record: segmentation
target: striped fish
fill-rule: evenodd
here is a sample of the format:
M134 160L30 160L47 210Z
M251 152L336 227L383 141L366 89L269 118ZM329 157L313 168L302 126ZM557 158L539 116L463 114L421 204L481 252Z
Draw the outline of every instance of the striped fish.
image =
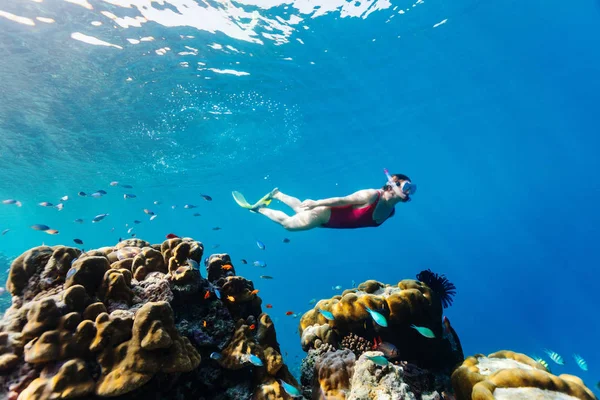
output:
M577 354L573 354L573 357L577 365L584 371L588 371L588 367L586 362L581 356Z
M544 351L549 357L549 358L557 364L560 365L564 365L564 361L562 357L557 353L548 349L544 349Z
M543 366L549 373L550 371L549 363L540 357L536 355L532 355L532 359Z

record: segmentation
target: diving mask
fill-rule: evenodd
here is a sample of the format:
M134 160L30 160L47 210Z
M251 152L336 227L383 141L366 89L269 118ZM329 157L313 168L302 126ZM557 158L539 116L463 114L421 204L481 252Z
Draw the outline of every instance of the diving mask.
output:
M384 172L388 180L388 183L398 196L403 199L415 193L417 188L416 184L412 184L412 182L408 181L398 182L393 180L387 169L384 169Z

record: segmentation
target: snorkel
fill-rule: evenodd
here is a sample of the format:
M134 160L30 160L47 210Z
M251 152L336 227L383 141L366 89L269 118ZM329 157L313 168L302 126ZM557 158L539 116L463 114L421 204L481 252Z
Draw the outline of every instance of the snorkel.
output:
M400 187L398 186L398 182L394 181L387 168L384 168L384 172L388 180L389 185L399 197L405 201L409 201L410 199L409 195L414 194L416 190L416 186L409 181L404 181Z
M388 183L394 191L401 199L405 199L407 197L396 184L396 183L391 176L387 168L384 168L384 172L388 180Z

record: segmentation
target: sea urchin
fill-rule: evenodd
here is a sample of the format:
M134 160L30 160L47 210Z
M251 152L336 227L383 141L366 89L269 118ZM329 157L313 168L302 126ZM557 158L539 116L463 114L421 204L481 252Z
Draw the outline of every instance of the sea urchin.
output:
M420 281L424 283L432 289L440 298L442 302L444 308L448 308L453 303L453 297L456 293L456 289L455 285L446 278L444 274L440 275L434 273L429 269L420 272L416 277Z

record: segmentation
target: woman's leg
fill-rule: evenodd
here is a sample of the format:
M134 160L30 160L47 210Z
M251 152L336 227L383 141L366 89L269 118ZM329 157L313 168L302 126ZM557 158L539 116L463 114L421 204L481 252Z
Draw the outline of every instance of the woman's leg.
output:
M299 212L292 216L288 216L284 212L263 207L256 211L266 216L273 221L279 224L289 231L299 231L312 229L320 226L328 221L330 215L330 211L328 207L318 207L311 210Z
M278 188L275 188L269 193L268 197L273 199L277 199L285 204L296 212L301 212L300 207L301 201L297 198L290 196L280 192Z

